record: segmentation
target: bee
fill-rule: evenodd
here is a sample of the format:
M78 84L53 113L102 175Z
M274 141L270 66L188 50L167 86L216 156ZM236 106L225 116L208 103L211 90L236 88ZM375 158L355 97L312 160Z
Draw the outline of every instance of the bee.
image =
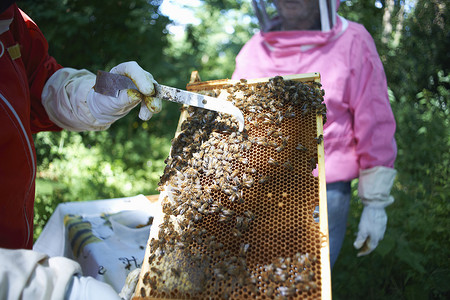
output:
M205 202L207 203L204 203L199 209L198 207L198 212L204 214L206 213L208 208L209 208L209 203Z
M248 141L243 142L241 148L243 150L251 150L249 149L253 146L252 145L251 141L250 141L246 140Z
M257 172L255 168L248 168L244 170L246 171L244 172L255 174Z
M221 211L223 207L220 203L217 202L213 202L210 207L210 212L215 213L216 213Z
M225 209L223 209L222 212L223 215L227 216L231 216L235 214L235 212L231 210Z
M249 176L245 176L245 178L244 180L244 175L243 178L243 183L245 187L250 188L251 188L254 182L254 181L253 177ZM245 173L243 174L245 175Z
M162 271L155 267L151 267L151 271L155 273L159 276L163 275L162 274Z
M242 232L236 228L233 228L231 231L233 236L234 236L238 238L240 238L242 236Z
M284 116L282 115L280 115L277 117L276 124L280 125L278 124L281 124L284 119Z
M215 173L215 169L212 168L208 170L205 174L205 176L210 176L214 174Z
M254 139L256 140L255 141L257 145L263 145L263 146L267 144L267 141L265 137L258 137Z
M280 131L282 130L279 130L275 132L271 135L274 137L280 137L284 134Z
M239 254L239 256L244 257L245 257L250 246L249 244L241 244Z
M269 107L271 111L272 112L276 112L277 110L277 109L272 102L271 104L270 102Z
M301 144L299 143L296 148L296 149L300 151L307 152L308 150L308 148L307 148Z
M241 216L237 216L236 219L236 227L238 228L242 228L243 223L244 219L245 218Z
M269 286L266 290L266 296L270 298L273 296L274 291L273 287ZM265 281L268 282L269 282L269 280Z
M230 196L230 194L231 196L233 192L231 188L225 187L222 189L222 193L223 192L228 195Z
M255 218L255 216L253 212L249 211L244 211L244 216L245 216L250 220L254 220Z
M146 272L144 275L144 276L142 281L144 285L147 285L149 282L149 272Z
M239 141L237 141L236 144L231 145L229 149L229 150L231 153L235 153L239 152L239 144L238 146Z
M196 222L200 222L198 221L202 220L203 216L199 213L194 213L193 218L195 223Z
M317 164L316 160L313 156L313 158L311 158L310 162L310 166L313 171L316 167L316 163Z
M315 282L311 282L310 281L309 286L312 290L316 290L318 287L316 283Z
M197 201L193 200L190 201L190 206L196 209L199 209L201 207L201 203Z
M280 272L276 274L275 273L274 280L275 282L279 283L283 283L285 282L287 278L287 274L284 272Z
M302 115L304 116L310 112L310 108L306 102L302 107Z
M216 191L220 190L220 187L216 184L211 184L209 188L212 190L210 191Z
M313 218L315 219L319 218L319 212L315 211L313 213Z
M319 136L315 138L317 142L317 144L319 144L323 142L323 135L322 134L320 135Z
M245 165L249 164L248 163L248 158L243 157L239 157L238 160L239 162Z
M142 298L145 298L146 296L146 292L144 287L141 287L140 292Z
M222 223L226 223L230 221L232 219L228 216L226 216L221 214L219 217L219 220L218 221Z
M294 168L290 161L285 161L287 162L284 162L283 166L290 171L293 171L294 169Z
M270 180L270 176L262 176L259 180L258 182L262 184L266 183Z
M275 166L278 166L279 164L278 162L273 159L274 158L269 157L268 162L268 164Z
M267 135L267 136L271 136L275 131L275 128L270 128L269 130L268 128Z
M214 241L210 241L208 245L208 250L211 251L215 252L215 251L217 248L217 242L213 240Z
M276 123L272 120L270 119L269 119L264 119L262 122L262 124L267 125L271 125Z
M242 199L239 193L238 192L234 192L234 194L233 192L231 196L230 194L229 200L232 202L237 201L235 200L243 201L240 199Z
M231 174L230 177L234 178L234 177L238 176L239 172L239 169L235 169Z
M192 168L188 168L185 172L187 173L185 174L187 178L193 178L197 176L198 175L198 171L196 169Z
M293 296L295 295L297 291L295 286L287 287L282 286L278 288L282 296L289 297Z
M172 266L171 271L174 275L175 277L179 277L180 276L180 272L179 269L175 268L174 269Z
M241 185L241 182L239 177L237 176L233 178L232 177L232 182L236 187L237 185L237 187Z
M282 152L285 148L287 146L283 145L280 145L282 146L278 146L276 149L276 150L278 153Z
M239 275L240 270L239 270L237 266L231 264L227 266L227 273L232 276L236 276Z

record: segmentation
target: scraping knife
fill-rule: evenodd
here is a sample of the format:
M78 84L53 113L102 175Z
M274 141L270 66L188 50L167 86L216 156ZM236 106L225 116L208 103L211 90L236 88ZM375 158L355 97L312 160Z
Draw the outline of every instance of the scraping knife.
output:
M239 124L239 131L242 131L244 127L244 117L241 111L229 101L208 96L190 92L179 89L158 84L155 84L155 95L152 96L168 101L179 103L202 108L228 114L234 116L237 120ZM135 84L129 77L98 70L96 81L94 88L95 91L104 95L116 97L119 95L120 90L129 89L133 89L138 90Z

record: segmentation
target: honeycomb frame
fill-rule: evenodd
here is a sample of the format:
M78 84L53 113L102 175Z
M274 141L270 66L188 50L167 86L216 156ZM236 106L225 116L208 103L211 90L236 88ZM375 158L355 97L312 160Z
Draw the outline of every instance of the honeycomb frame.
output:
M299 106L292 109L294 117L288 117L287 107L282 108L284 119L278 123L283 129L272 131L272 137L268 135L269 128L276 127L274 123L260 119L252 123L248 116L248 108L240 107L246 118L246 132L250 132L244 140L252 139L249 149L239 149L248 154L235 159L231 164L225 164L215 169L230 167L228 178L236 178L233 171L240 175L239 192L219 186L219 190L208 191L222 206L220 214L212 203L204 202L210 213L189 215L190 224L179 225L179 210L175 215L168 210L166 204L172 201L174 194L182 193L169 181L175 176L200 176L191 166L202 159L199 154L200 145L209 142L208 138L204 139L190 155L189 166L183 169L173 161L173 156L185 151L173 149L176 141L185 138L184 133L197 134L186 129L190 127L185 121L197 113L185 108L182 112L165 173L161 178L162 186L159 198L160 212L155 218L150 234L145 256L133 299L228 298L291 299L331 299L331 277L330 270L323 141L323 115L314 108L306 113ZM193 72L187 90L222 97L224 92L230 101L240 101L230 97L230 88L246 99L245 90L270 83L273 78L265 78L250 80L218 80L201 82L197 72ZM228 121L227 125L210 132L206 136L221 137L213 140L215 144L203 149L208 149L224 144L227 150L234 145L230 136L237 137L236 128ZM311 86L316 92L320 86L320 73L309 73L278 77L284 82L301 82ZM217 172L204 169L202 179L195 184L205 195L205 189L216 185ZM165 236L164 225L174 231L185 232L191 227L198 231L187 245L182 235ZM314 221L313 210L319 204L319 223ZM289 135L277 136L277 132L284 131L287 127ZM301 201L301 212L290 208L295 206ZM317 162L318 177L311 176ZM275 223L278 229L266 228L267 224ZM202 206L192 203L198 211L203 210ZM158 241L164 241L164 250L158 245ZM301 119L303 126L293 125ZM279 109L267 107L274 113ZM302 132L298 136L297 131L300 126ZM190 197L199 200L200 195ZM231 118L222 117L221 122ZM214 115L209 122L218 118ZM193 186L186 186L189 191ZM289 123L281 126L281 122Z

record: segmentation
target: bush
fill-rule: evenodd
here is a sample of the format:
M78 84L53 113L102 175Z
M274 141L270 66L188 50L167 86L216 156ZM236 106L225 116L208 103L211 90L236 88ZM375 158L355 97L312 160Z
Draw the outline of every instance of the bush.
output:
M396 163L398 174L392 192L396 202L387 209L389 219L385 238L371 255L356 259L356 250L351 246L356 236L360 213L362 208L356 198L356 180L353 184L353 196L346 238L339 258L333 270L332 279L334 299L449 299L450 295L450 271L449 252L450 240L449 223L450 204L448 200L450 193L448 181L449 176L450 144L449 110L446 102L449 98L448 84L450 76L444 76L443 72L439 72L439 81L436 85L436 92L425 90L417 94L417 101L404 98L391 102L398 125L396 136L399 151Z

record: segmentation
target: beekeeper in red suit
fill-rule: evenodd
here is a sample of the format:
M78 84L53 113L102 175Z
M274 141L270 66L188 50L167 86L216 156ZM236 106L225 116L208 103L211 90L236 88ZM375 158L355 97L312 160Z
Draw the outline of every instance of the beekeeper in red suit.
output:
M314 72L319 72L325 93L325 101L327 108L327 121L324 128L325 166L326 171L330 249L330 259L332 267L338 256L344 237L350 199L350 181L359 177L358 194L364 205L359 224L359 230L353 246L359 250L358 256L368 254L374 250L384 235L387 222L385 207L391 204L394 200L390 193L396 173L394 162L396 157L395 122L389 102L385 73L374 43L373 39L363 26L345 19L336 14L340 0L274 0L277 16L271 17L266 13L264 0L252 0L261 26L261 31L253 36L244 46L237 57L233 79L256 78Z
M43 299L49 299L53 292L58 293L51 284L58 284L60 294L68 291L65 284L70 284L74 290L93 289L102 290L98 286L106 285L92 280L71 275L79 274L79 265L64 258L50 259L44 255L27 250L7 250L22 248L31 249L33 241L33 209L35 192L36 158L32 135L41 131L58 131L64 129L75 131L98 130L105 130L114 122L125 115L134 107L141 104L139 118L147 120L161 109L161 100L151 97L154 90L152 75L144 70L136 62L127 62L114 67L111 72L128 76L135 82L141 94L125 90L117 98L105 96L94 92L95 75L86 70L63 68L49 55L47 42L36 24L11 1L1 1L0 7L0 196L0 254L2 262L0 269L0 298L14 298L14 293L21 295L21 289L35 292L35 299L39 299L38 295L44 295ZM9 289L3 285L13 283L13 289ZM40 276L40 282L30 280ZM80 299L86 299L81 294Z

